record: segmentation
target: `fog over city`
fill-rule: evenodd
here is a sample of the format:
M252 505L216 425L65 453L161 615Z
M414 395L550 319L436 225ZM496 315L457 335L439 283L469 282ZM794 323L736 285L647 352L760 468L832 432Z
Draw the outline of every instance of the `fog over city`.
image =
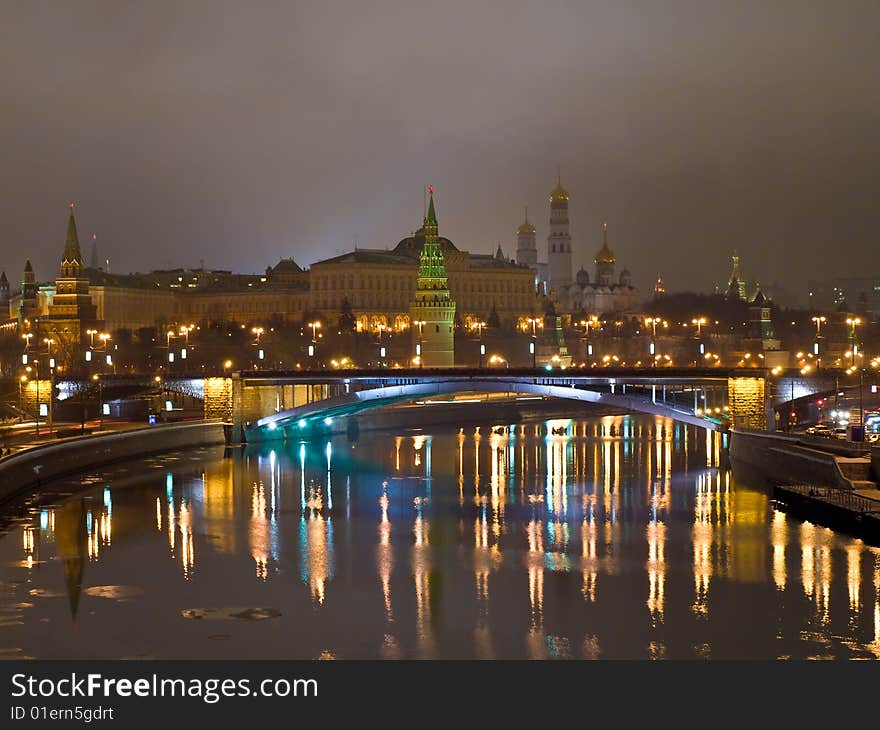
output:
M548 231L548 193L556 184L557 164L571 201L574 268L591 265L607 221L611 247L644 293L660 273L669 289L708 290L726 283L732 250L738 249L746 277L801 292L807 279L872 271L880 213L877 202L878 50L876 39L880 8L876 2L581 2L330 2L317 3L157 2L6 3L0 39L4 195L0 199L3 228L0 265L15 283L29 255L41 281L55 278L71 199L84 242L96 232L100 259L119 272L200 265L255 273L289 255L303 265L358 247L390 248L421 224L424 184L434 184L440 232L468 251L515 253L515 233L527 204L543 259Z

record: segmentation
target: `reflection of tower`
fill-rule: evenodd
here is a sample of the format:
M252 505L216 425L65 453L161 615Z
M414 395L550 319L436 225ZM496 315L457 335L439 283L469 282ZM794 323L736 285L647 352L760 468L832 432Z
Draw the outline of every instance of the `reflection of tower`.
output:
M556 290L560 297L564 297L572 281L572 263L571 240L569 222L569 194L561 185L561 181L558 177L558 183L550 195L550 233L548 237L548 277L550 286Z
M534 269L537 265L537 255L536 230L534 226L529 223L526 206L524 222L517 228L517 245L516 260L518 264L526 265Z
M71 499L60 506L55 513L55 540L58 557L62 560L64 575L72 618L76 619L79 600L82 588L83 572L86 559L86 547L87 537L84 501L80 499Z
M431 187L429 208L423 226L424 241L421 253L416 292L410 307L411 321L424 323L417 328L413 327L414 336L417 340L417 351L424 367L452 367L454 363L454 341L453 330L455 314L455 303L451 298L448 287L444 256L438 237L438 228L433 197L433 187Z

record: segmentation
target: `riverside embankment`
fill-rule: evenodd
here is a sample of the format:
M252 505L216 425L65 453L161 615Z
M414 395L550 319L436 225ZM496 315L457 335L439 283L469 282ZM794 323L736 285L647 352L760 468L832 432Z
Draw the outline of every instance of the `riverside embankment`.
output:
M103 465L143 456L192 447L224 443L226 436L223 422L211 420L160 425L95 435L71 437L20 451L0 459L0 502L23 490L34 487L54 479Z

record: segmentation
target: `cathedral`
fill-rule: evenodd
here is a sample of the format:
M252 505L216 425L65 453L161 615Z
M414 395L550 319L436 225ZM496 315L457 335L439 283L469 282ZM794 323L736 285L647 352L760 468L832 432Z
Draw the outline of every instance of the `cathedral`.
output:
M584 312L600 314L605 312L630 310L638 306L640 298L638 289L633 286L631 273L626 268L617 277L615 272L616 258L607 243L607 223L603 230L603 244L594 259L595 269L593 280L583 267L572 277L572 244L570 231L569 210L570 196L558 177L556 186L549 195L550 208L549 233L547 240L547 263L538 262L536 228L529 222L527 208L524 222L517 230L516 263L530 267L534 271L536 290L553 297L562 312Z

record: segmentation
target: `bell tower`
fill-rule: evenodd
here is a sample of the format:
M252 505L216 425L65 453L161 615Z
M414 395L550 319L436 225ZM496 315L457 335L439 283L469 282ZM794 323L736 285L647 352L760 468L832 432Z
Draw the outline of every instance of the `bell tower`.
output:
M550 194L550 231L547 242L548 279L551 288L555 288L561 296L572 284L572 255L569 216L569 193L561 184L561 178L558 174L557 185Z

